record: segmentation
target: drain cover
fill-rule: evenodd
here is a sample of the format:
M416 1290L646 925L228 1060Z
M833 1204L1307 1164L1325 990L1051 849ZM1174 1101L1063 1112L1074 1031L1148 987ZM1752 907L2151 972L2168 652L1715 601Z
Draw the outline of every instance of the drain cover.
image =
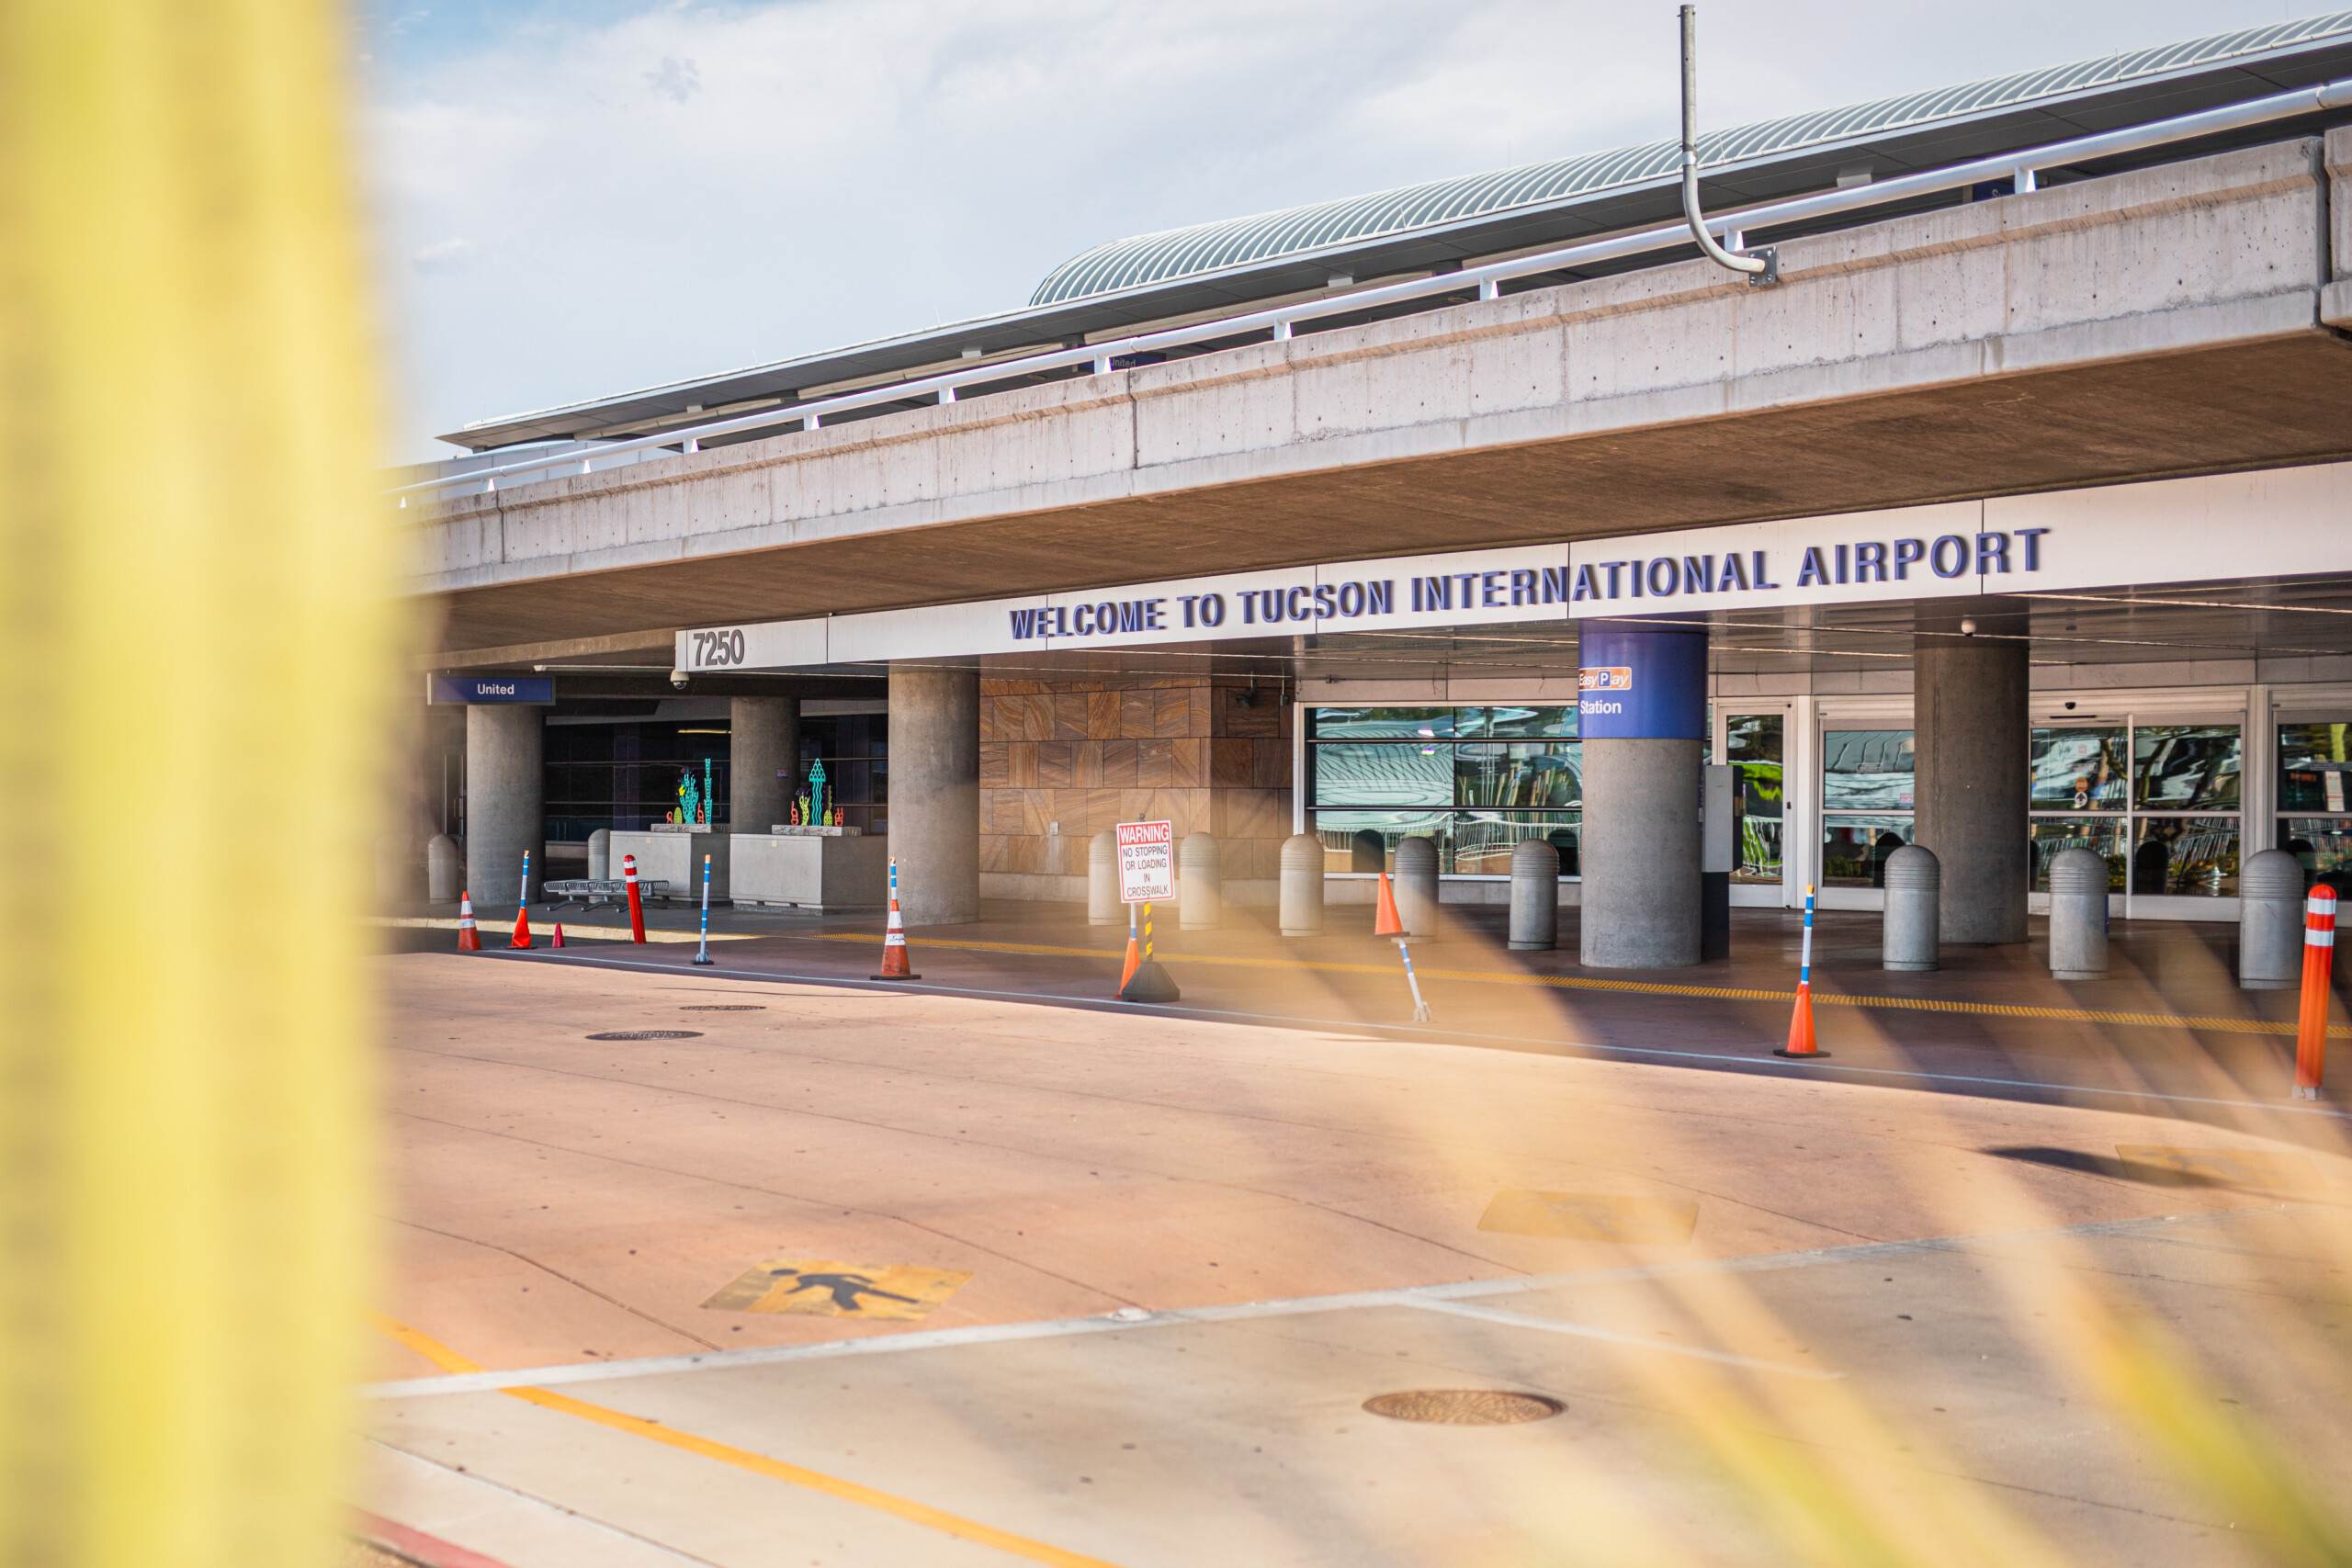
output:
M643 1041L670 1040L700 1037L701 1032L664 1030L636 1030L601 1032L589 1035L588 1039L597 1041Z
M1399 1420L1452 1425L1504 1425L1536 1421L1563 1413L1565 1404L1540 1394L1503 1391L1440 1389L1404 1391L1376 1396L1364 1402L1362 1407L1371 1414Z
M682 1006L681 1010L717 1011L764 1010L764 1004L688 1004Z

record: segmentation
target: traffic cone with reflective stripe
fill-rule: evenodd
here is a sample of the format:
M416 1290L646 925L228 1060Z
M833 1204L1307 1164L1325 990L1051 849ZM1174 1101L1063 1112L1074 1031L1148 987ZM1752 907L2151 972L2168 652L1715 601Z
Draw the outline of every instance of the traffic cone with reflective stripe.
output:
M1118 988L1121 993L1125 992L1141 965L1142 958L1136 926L1136 906L1130 903L1130 934Z
M1815 896L1813 887L1808 885L1806 891L1801 954L1800 978L1787 1045L1775 1051L1775 1055L1796 1060L1817 1060L1826 1058L1829 1054L1817 1048L1809 990L1810 952L1814 925Z
M2298 1032L2294 1099L2317 1100L2323 1078L2337 897L2334 887L2322 883L2313 886L2307 899L2304 957Z
M527 949L534 945L527 917L527 904L529 883L529 854L526 850L524 858L521 888L518 902L518 916L510 942L512 948Z
M554 927L551 947L557 949L563 949L566 945L562 925L558 921Z
M889 898L884 955L880 973L869 976L876 980L915 980L922 976L910 971L910 956L905 938L898 891L898 872L896 860L893 856L889 862Z
M1402 936L1405 932L1387 874L1385 871L1378 874L1375 925L1374 934L1377 937Z
M458 925L458 950L461 952L480 952L481 946L469 893L461 891L461 905Z

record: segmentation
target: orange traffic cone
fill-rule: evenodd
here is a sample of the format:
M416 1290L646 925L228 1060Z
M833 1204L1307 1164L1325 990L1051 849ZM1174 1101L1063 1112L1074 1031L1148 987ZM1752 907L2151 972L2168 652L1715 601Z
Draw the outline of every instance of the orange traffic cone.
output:
M1775 1051L1775 1055L1785 1058L1808 1061L1825 1059L1830 1055L1819 1049L1815 1037L1810 998L1809 977L1815 901L1814 889L1807 886L1802 943L1800 978L1787 1045Z
M1136 907L1131 903L1127 908L1127 962L1119 969L1119 988L1123 993L1127 987L1127 982L1136 977L1136 971L1143 967L1143 944L1136 941Z
M563 949L566 945L562 927L559 921L554 927L551 947L557 949Z
M1375 925L1374 934L1377 937L1403 936L1405 932L1386 872L1378 873Z
M890 892L883 960L880 973L871 976L874 980L916 980L922 976L910 971L910 956L906 942L898 894L898 875L896 860L894 856L889 863L889 885Z
M527 906L518 908L518 915L509 945L514 948L529 948L534 945L532 933L528 925Z
M458 925L458 950L461 952L480 952L481 946L469 893L461 892L461 905Z

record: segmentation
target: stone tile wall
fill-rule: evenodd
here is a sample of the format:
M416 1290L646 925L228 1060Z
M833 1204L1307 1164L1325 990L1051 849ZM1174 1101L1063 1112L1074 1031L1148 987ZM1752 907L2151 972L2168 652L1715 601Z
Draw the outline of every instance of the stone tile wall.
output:
M1291 831L1291 693L1272 685L1185 676L1052 682L982 680L980 700L981 871L1083 876L1091 837L1122 821L1170 818L1178 839L1204 829L1221 840L1224 876L1229 881L1277 878L1280 845Z

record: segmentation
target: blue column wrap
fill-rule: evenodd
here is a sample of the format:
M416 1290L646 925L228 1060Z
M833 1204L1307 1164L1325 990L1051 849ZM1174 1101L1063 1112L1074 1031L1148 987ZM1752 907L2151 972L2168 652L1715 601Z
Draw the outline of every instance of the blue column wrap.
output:
M1582 739L1707 739L1707 635L1703 628L1631 629L1589 626L1580 631L1579 735Z

